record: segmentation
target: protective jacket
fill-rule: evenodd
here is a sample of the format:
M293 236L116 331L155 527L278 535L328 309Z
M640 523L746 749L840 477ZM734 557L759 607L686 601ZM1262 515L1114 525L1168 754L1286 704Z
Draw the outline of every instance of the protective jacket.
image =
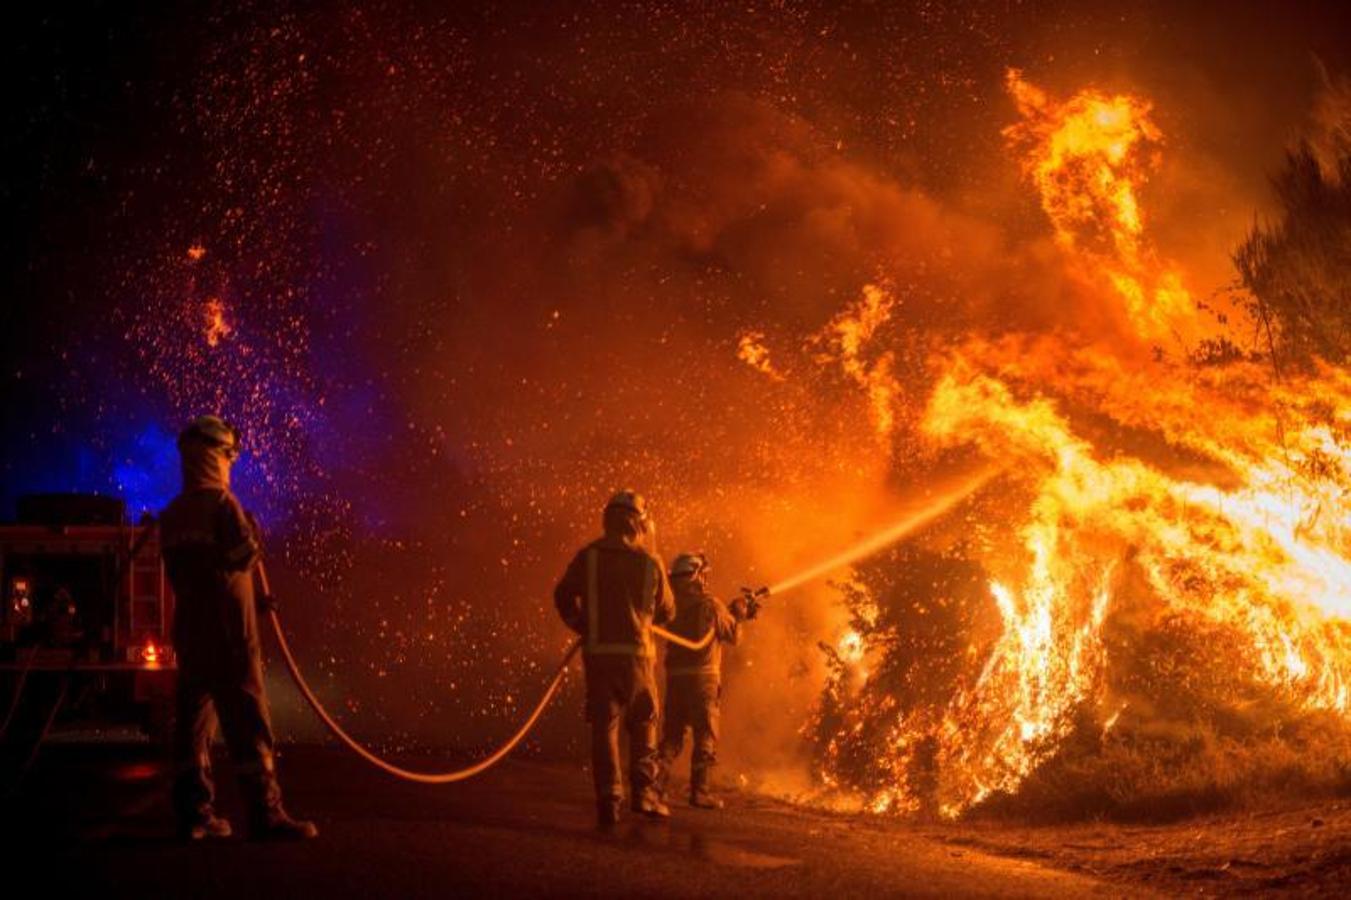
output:
M669 623L676 609L661 562L637 544L616 536L607 536L588 545L575 556L555 590L555 605L564 622L583 638L587 717L591 733L591 763L598 812L602 822L612 821L623 794L619 754L619 733L621 724L629 737L629 782L635 808L654 795L659 766L657 746L658 704L651 625Z
M691 650L672 643L668 645L666 660L667 682L658 780L659 790L664 794L672 764L682 751L686 732L693 732L690 787L692 803L706 802L712 770L716 764L720 722L721 668L721 644L735 642L738 635L738 621L724 604L695 580L678 579L676 590L677 615L670 630L692 641L699 641L712 630L715 638L701 650Z
M231 756L236 763L254 821L267 821L280 813L280 796L273 755L274 739L263 681L260 638L251 571L262 553L257 530L229 488L228 465L218 449L193 445L184 449L184 490L160 516L160 532L167 572L176 596L174 636L179 665L174 746L177 775L174 788L175 809L183 823L198 821L210 816L214 792L210 770L209 748L219 719Z
M575 556L555 590L555 604L562 621L584 638L583 650L586 656L614 655L652 658L656 655L650 626L669 622L676 615L673 596L661 562L641 547L616 536L607 536L590 543Z
M676 615L670 627L673 632L692 641L699 641L712 629L715 638L702 650L691 650L673 643L668 644L666 655L666 669L669 676L696 674L720 676L722 643L735 644L738 636L738 622L723 602L711 594L698 581L677 579L675 592L676 602Z

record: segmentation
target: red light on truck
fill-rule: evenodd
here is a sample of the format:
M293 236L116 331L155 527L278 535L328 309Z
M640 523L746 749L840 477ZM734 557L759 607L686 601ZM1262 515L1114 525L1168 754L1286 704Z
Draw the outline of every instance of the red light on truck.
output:
M142 648L140 654L141 661L146 667L155 668L159 666L161 659L161 654L159 649L154 642L147 642Z

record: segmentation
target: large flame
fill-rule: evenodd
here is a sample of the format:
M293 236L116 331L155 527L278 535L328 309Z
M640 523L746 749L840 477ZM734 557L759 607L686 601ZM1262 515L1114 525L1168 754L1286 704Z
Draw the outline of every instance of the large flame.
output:
M1132 327L1145 340L1156 340L1192 331L1196 307L1176 268L1161 263L1146 233L1139 192L1159 162L1157 150L1164 136L1152 120L1150 102L1128 94L1109 95L1094 89L1083 90L1062 103L1025 80L1019 70L1010 70L1005 81L1023 120L1004 129L1011 146L1022 152L1022 169L1038 189L1042 207L1052 223L1058 244L1069 254L1079 275L1107 284L1121 300Z
M901 708L893 699L860 692L872 718L891 719L885 759L871 763L886 776L864 798L872 809L916 809L931 801L946 815L957 815L995 792L1012 792L1061 746L1086 708L1096 714L1104 733L1116 726L1125 704L1110 695L1108 623L1120 613L1222 629L1232 642L1226 661L1294 708L1348 715L1351 653L1351 377L1331 368L1278 382L1260 362L1213 365L1119 358L1115 341L1099 343L1013 335L997 340L972 337L934 360L934 387L920 423L921 436L936 448L976 446L1005 469L1006 539L976 551L1001 628L944 705L930 710ZM1195 313L1179 272L1161 260L1149 241L1138 193L1163 139L1143 98L1085 90L1059 103L1012 71L1007 83L1023 119L1005 133L1024 152L1023 169L1034 183L1068 265L1108 303L1120 302L1135 336L1146 343L1187 329ZM852 360L890 308L869 295L833 323L841 360ZM919 798L908 774L922 751L938 772L932 798ZM841 665L864 665L853 638L835 650ZM825 781L837 784L838 744L826 747ZM871 395L875 372L845 367Z
M874 343L881 328L891 319L896 300L892 294L879 285L864 285L861 298L829 323L826 328L815 340L827 349L821 357L822 362L837 361L845 374L865 390L869 400L869 411L875 434L884 439L890 435L895 421L895 405L900 393L900 386L893 373L895 355L887 350L870 357L866 354L870 344Z
M992 570L1007 569L1009 581L990 585L1006 626L975 686L948 711L942 761L948 763L945 808L954 813L996 789L1011 790L1051 752L1070 727L1070 714L1101 688L1104 615L1119 598L1114 575L1124 560L1141 575L1148 595L1170 613L1236 626L1249 644L1236 648L1235 663L1307 708L1347 711L1351 653L1344 616L1351 612L1351 571L1346 552L1345 447L1330 447L1326 427L1306 421L1286 431L1287 452L1266 458L1275 421L1263 424L1250 415L1230 423L1250 435L1246 441L1233 434L1222 456L1226 486L1171 476L1146 460L1119 455L1108 458L1076 433L1056 404L1043 397L1019 401L1007 384L963 359L942 379L931 401L924 427L937 441L976 441L991 454L1020 463L1033 497L1021 526L1022 560L991 562ZM1205 429L1217 419L1195 416L1195 409L1230 409L1244 384L1178 382L1167 431L1191 447L1221 449ZM1336 401L1336 418L1345 425L1351 406L1344 384L1319 383L1319 397ZM1334 449L1339 453L1333 466L1311 471L1306 464ZM973 742L971 727L981 722L1001 725ZM1137 399L1107 396L1102 410ZM1169 404L1152 408L1164 423Z

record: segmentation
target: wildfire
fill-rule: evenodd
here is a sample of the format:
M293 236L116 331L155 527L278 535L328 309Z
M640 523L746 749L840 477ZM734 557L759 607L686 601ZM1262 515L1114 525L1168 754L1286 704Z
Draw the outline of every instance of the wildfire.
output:
M1196 308L1176 269L1161 262L1147 236L1139 196L1141 187L1157 167L1163 135L1151 118L1151 103L1129 94L1110 95L1089 88L1060 103L1026 80L1017 69L1007 72L1006 85L1023 120L1003 130L1011 146L1022 153L1023 173L1035 184L1059 245L1067 252L1082 277L1104 281L1121 301L1136 332L1148 341L1163 338L1190 327Z
M225 319L225 307L223 301L214 297L206 301L204 309L206 322L204 335L208 346L216 347L222 339L226 338L232 333L233 329Z
M838 315L812 340L814 344L823 349L817 358L820 363L838 363L846 376L865 390L869 401L869 413L875 435L880 439L889 438L895 423L895 405L901 393L901 387L893 373L894 353L889 350L877 353L870 358L866 352L878 339L880 331L892 317L895 299L890 293L878 285L864 285L860 299Z
M951 731L975 721L1004 722L1002 730L982 741L956 740L945 748L951 773L964 772L968 785L948 785L957 797L946 805L954 813L992 790L1012 790L1052 750L1070 727L1069 714L1102 687L1102 625L1114 597L1113 572L1123 559L1136 567L1161 615L1178 614L1232 627L1250 642L1240 653L1260 679L1308 708L1347 711L1351 652L1344 623L1329 617L1345 613L1351 576L1340 535L1321 534L1309 519L1328 485L1320 477L1307 486L1287 468L1278 480L1269 459L1249 459L1236 487L1226 488L1173 478L1139 458L1102 459L1046 398L1018 402L1004 383L960 365L937 386L924 427L939 441L978 441L992 454L1024 461L1037 482L1021 539L1030 564L1018 593L997 584L991 586L1006 628L970 695L958 698L947 716ZM1246 448L1234 446L1230 455L1236 463ZM1346 522L1344 500L1333 520Z
M837 643L836 650L842 660L851 663L856 663L862 660L864 652L864 647L862 637L857 631L850 629L844 633Z
M1183 362L1122 360L1109 342L1073 344L1061 336L1012 335L993 341L974 336L932 360L933 389L919 423L920 437L936 450L974 446L1006 468L999 494L1008 525L972 556L989 578L987 600L998 614L999 634L977 648L945 701L920 703L871 689L833 699L839 730L825 743L825 783L837 786L850 765L868 808L961 813L995 793L1012 794L1066 743L1085 711L1095 711L1098 739L1121 734L1120 714L1144 688L1132 655L1148 653L1108 638L1114 619L1138 634L1192 633L1220 639L1228 673L1283 708L1351 717L1351 376L1330 367L1279 381L1255 361L1206 366ZM1138 195L1162 139L1144 99L1087 90L1059 103L1012 71L1007 82L1024 120L1004 132L1023 157L1069 265L1108 299L1124 300L1128 321L1141 341L1152 341L1194 316L1180 273L1161 263L1148 239ZM897 390L887 353L862 356L892 312L890 297L871 285L861 300L827 325L825 344L872 401L875 428L888 427ZM856 661L872 650L866 630L850 633L833 649L837 660ZM915 771L934 771L935 784L917 786Z

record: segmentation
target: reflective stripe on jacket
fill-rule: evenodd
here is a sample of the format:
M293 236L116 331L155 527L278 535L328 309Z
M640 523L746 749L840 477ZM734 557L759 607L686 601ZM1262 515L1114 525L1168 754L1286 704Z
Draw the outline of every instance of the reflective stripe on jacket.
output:
M585 639L584 652L589 655L624 655L646 657L656 656L650 625L668 623L675 614L674 601L661 562L641 548L614 537L606 537L592 543L575 556L555 591L555 605L564 622Z

